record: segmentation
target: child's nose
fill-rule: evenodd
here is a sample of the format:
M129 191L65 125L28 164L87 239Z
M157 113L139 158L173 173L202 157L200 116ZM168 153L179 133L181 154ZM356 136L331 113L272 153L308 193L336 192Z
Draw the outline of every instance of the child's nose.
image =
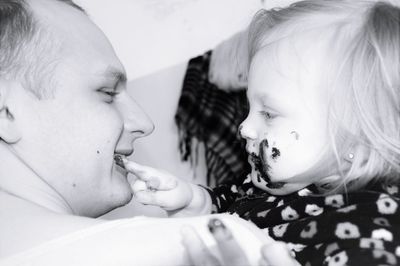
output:
M257 136L256 130L251 127L249 121L248 123L248 119L244 120L239 127L239 133L241 137L247 140L254 140L258 137Z

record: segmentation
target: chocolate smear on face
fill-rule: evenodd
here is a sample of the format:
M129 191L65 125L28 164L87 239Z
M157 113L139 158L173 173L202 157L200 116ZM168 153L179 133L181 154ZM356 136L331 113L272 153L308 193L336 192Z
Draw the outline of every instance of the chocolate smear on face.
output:
M268 142L265 138L260 144L259 147L259 151L260 161L262 172L260 173L267 175L268 177L267 171L268 173L269 167L269 166L266 159L266 151L269 146L268 147ZM269 180L269 177L268 178Z
M269 146L268 141L265 139L260 143L259 148L259 156L253 153L251 155L251 159L254 164L256 172L257 171L258 172L257 177L258 182L261 182L261 178L262 179L267 183L266 187L275 189L283 187L285 183L283 182L272 182L268 174L268 171L270 167L268 164L267 159L266 151Z
M285 182L269 182L271 183L267 183L266 186L267 187L271 189L277 189L282 188L285 184Z
M118 154L114 155L114 160L118 166L119 166L125 169L124 162L123 164L122 156Z
M281 152L280 154L280 150L275 147L273 147L272 150L272 159L276 160L276 158L277 160L279 156L280 158Z
M260 182L261 182L261 180L260 173L257 173L257 181Z

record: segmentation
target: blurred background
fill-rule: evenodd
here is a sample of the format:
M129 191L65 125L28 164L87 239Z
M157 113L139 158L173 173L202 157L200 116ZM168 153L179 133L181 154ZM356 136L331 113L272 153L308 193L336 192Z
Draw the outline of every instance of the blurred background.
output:
M126 68L128 79L128 91L132 96L152 119L157 127L151 136L135 141L135 152L131 159L143 164L164 169L180 177L185 178L194 182L204 184L205 178L205 170L200 157L199 167L195 170L187 163L181 162L178 147L178 137L174 117L188 60L211 49L235 33L245 28L250 22L253 16L259 9L284 6L296 1L292 0L112 0L75 0L75 2L84 8L92 19L105 33L110 40L115 49L116 53ZM142 214L153 216L165 216L163 212L157 208L143 206L134 202L108 214L104 217L110 219Z

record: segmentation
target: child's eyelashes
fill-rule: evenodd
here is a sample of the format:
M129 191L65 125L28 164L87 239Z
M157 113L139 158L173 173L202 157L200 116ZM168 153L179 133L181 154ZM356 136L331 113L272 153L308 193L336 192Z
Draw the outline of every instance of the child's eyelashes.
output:
M278 115L269 111L262 110L258 112L268 120L271 120L277 117Z

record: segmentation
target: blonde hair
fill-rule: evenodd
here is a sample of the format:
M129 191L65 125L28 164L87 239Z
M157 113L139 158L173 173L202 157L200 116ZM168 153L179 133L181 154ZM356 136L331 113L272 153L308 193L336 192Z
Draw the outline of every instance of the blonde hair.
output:
M249 28L249 63L259 50L267 45L293 35L307 32L313 30L330 31L334 37L331 41L333 62L327 62L326 70L329 76L330 100L327 125L331 136L329 157L331 164L342 178L335 184L336 190L355 190L374 180L385 182L399 179L400 175L400 8L388 1L324 0L309 0L295 3L286 8L263 10L256 14ZM354 158L348 158L350 153L354 154Z

